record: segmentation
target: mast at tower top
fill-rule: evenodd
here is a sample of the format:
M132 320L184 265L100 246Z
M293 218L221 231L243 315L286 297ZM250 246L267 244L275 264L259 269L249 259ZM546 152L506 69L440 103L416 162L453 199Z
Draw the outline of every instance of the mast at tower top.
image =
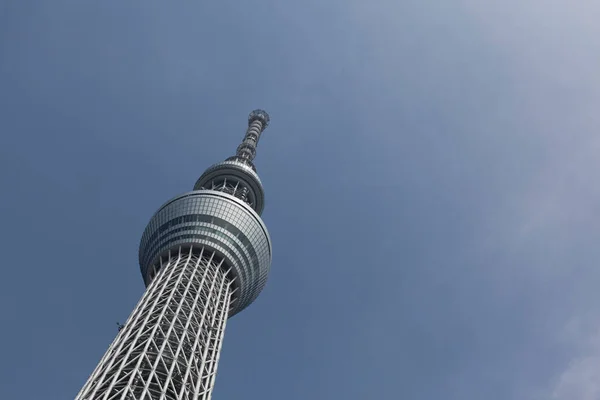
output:
M248 127L242 141L237 148L236 154L219 163L214 164L206 170L195 183L194 190L215 190L227 193L239 198L249 205L261 216L264 205L264 190L253 161L256 155L256 148L261 135L270 122L270 118L267 112L261 109L256 109L248 115Z
M248 119L248 127L242 143L237 147L236 155L230 158L246 163L252 166L252 162L256 155L256 148L261 134L268 125L270 120L270 118L267 112L261 109L256 109L249 114Z

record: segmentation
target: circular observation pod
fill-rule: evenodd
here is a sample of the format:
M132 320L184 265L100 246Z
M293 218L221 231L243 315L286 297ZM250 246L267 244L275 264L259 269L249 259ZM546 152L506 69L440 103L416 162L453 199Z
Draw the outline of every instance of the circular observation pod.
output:
M145 284L149 285L154 276L152 271L160 269L160 258L168 257L169 251L176 251L181 247L208 248L224 259L223 267L226 271L230 268L234 291L231 310L229 316L235 315L253 302L265 286L271 263L271 241L266 227L256 212L247 204L240 199L226 193L210 190L202 190L185 193L174 198L161 207L150 220L142 236L139 252L139 259L141 271Z
M270 119L269 115L265 110L259 109L254 109L249 115L248 119L248 123L251 124L254 120L258 120L262 121L263 129L267 127L270 121Z
M258 174L254 171L252 167L245 163L234 159L229 159L215 164L208 168L200 177L194 185L194 190L204 190L202 189L223 191L236 197L241 198L255 210L260 216L264 208L264 190Z

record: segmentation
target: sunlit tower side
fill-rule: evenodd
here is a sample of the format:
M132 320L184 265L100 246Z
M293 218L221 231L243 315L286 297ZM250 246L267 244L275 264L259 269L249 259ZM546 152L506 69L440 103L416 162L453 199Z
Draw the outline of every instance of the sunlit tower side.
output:
M265 285L271 265L271 242L267 229L260 217L264 206L264 191L253 162L260 135L269 123L269 116L264 110L254 110L249 116L246 134L235 155L208 168L197 181L192 191L175 197L160 207L151 219L142 236L139 252L140 269L147 289L126 322L77 396L76 400L127 400L132 399L155 400L210 399L214 383L227 319L244 309L255 300Z

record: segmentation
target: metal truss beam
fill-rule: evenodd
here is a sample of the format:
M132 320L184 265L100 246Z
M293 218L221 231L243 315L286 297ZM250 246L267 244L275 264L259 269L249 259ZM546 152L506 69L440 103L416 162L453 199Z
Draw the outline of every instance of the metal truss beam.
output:
M213 387L231 299L231 281L227 278L228 272L212 251L201 247L193 247L184 251L180 248L161 263L160 269L125 324L76 398L78 400L159 400L210 399Z

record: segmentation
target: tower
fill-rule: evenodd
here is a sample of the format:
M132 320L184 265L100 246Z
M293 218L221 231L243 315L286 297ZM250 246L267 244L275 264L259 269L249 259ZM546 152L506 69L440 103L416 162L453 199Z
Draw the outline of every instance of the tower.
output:
M162 205L150 220L142 236L139 251L140 268L147 289L126 322L77 396L75 400L159 400L210 399L215 377L227 319L244 309L255 300L265 285L271 262L271 242L266 227L260 217L264 206L264 191L253 162L259 137L270 121L268 114L261 109L250 112L246 134L235 155L208 168L195 183L193 191L179 195Z

